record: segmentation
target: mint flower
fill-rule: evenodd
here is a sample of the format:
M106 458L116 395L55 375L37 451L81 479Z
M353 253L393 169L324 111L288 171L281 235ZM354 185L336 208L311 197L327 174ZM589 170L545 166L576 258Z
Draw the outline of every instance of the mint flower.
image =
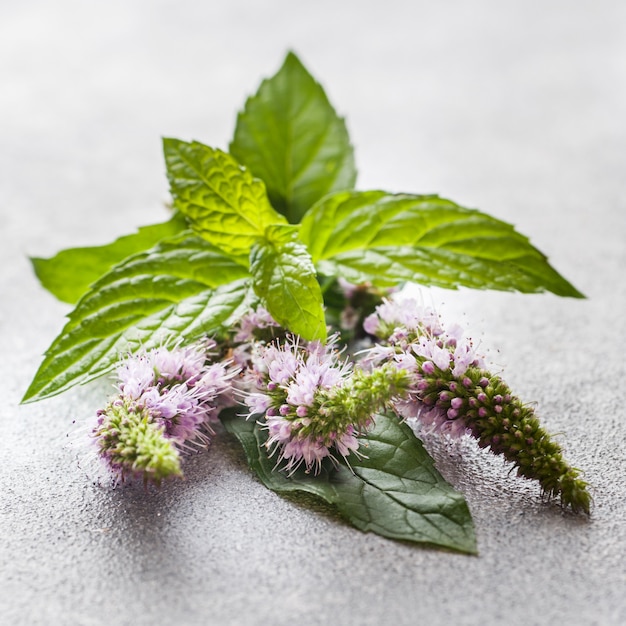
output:
M109 403L98 415L98 423L91 433L96 440L99 455L115 478L122 481L131 478L143 479L144 483L152 482L158 486L164 478L182 475L179 452L173 440L166 437L162 426L155 422L149 410L139 407L131 401L119 398Z
M421 305L413 299L409 299L401 301L384 299L382 303L376 307L375 311L364 320L364 329L369 334L385 340L386 342L395 346L405 346L411 341L422 335L431 336L440 336L444 331L439 317L432 308Z
M242 316L232 332L232 338L233 346L230 352L232 358L237 367L243 370L250 368L260 347L278 338L284 338L286 331L272 317L264 307L259 306L255 309L251 310Z
M264 307L260 306L255 310L251 310L240 318L236 332L233 340L238 343L245 343L261 339L261 335L270 333L271 338L272 329L281 329L280 325L274 320L269 312Z
M220 408L231 403L231 379L234 374L222 363L207 363L208 353L217 346L214 341L207 341L188 347L160 348L124 358L117 369L118 381L118 393L98 415L98 421L92 432L100 455L116 479L121 480L131 477L141 477L144 481L159 484L165 477L182 475L180 467L180 453L199 450L208 447L213 431L209 422L215 419Z
M458 325L446 331L432 310L410 301L402 303L386 302L367 320L368 330L383 340L383 344L372 349L367 358L372 363L388 362L411 374L412 382L409 392L394 403L394 409L402 418L418 420L424 428L457 437L468 433L478 440L478 444L514 463L520 476L538 480L544 493L550 496L559 496L564 506L571 506L573 511L589 512L590 497L577 469L570 467L563 458L561 449L540 425L533 408L523 403L500 377L489 372L471 340L464 338L462 330Z
M278 453L278 464L284 463L284 469L291 473L303 464L307 472L320 473L322 461L327 457L336 463L335 453L345 459L359 448L358 436L371 424L375 413L388 405L401 387L408 388L409 376L394 367L387 367L368 374L360 370L353 371L350 363L341 361L332 341L326 347L317 342L305 344L290 336L282 343L270 344L262 349L250 377L256 389L245 397L251 416L260 414L268 434L266 445L271 454Z

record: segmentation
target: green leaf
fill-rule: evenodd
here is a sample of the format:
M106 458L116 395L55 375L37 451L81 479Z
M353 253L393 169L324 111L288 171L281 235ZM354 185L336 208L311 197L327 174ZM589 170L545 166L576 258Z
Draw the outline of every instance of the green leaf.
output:
M527 238L516 231L513 226L476 210L467 209L437 196L395 195L380 191L338 193L324 199L312 208L301 221L300 238L307 246L319 273L329 276L340 276L353 283L370 282L380 288L407 281L448 288L464 287L513 291L529 293L549 291L561 296L585 297L550 266L545 255L532 246Z
M385 537L436 546L471 554L477 553L476 541L470 513L463 496L452 488L435 469L431 458L409 428L394 417L381 415L377 417L375 427L361 443L368 458L349 458L352 470L341 464L337 469L327 464L317 477L298 470L289 476L275 469L275 460L268 458L265 447L266 433L257 423L244 420L232 412L223 412L220 416L227 430L238 438L244 449L250 466L269 489L281 493L302 491L310 493L336 506L339 512L360 530L373 532Z
M175 207L185 215L196 233L228 254L248 254L252 245L257 238L263 236L266 227L271 224L284 223L285 219L273 209L267 196L264 183L255 178L230 155L197 142L190 143L174 139L164 139L163 143L168 175Z
M41 365L22 402L39 400L59 393L77 384L86 382L109 371L117 362L119 354L157 347L173 339L183 338L188 341L215 332L243 314L249 307L253 297L248 270L199 238L183 235L178 240L164 242L151 250L131 257L115 267L92 286L70 315L67 324L49 348Z
M253 279L253 286L256 293L263 301L267 309L275 320L282 326L308 340L326 340L326 325L323 306L323 298L314 267L307 249L297 238L297 227L286 225L268 226L265 237L253 246L250 256L250 269Z
M325 195L334 191L354 188L356 173L353 151L344 120L337 116L324 91L293 53L289 53L277 74L271 78L263 81L257 93L248 99L244 110L239 113L230 152L256 176L264 180L273 205L293 223L297 223L308 208Z
M108 245L67 249L50 258L31 258L34 270L43 287L60 300L74 305L87 290L89 286L119 262L132 255L151 248L160 241L178 234L187 228L186 220L177 212L171 219L163 223L142 227L134 234L121 237Z

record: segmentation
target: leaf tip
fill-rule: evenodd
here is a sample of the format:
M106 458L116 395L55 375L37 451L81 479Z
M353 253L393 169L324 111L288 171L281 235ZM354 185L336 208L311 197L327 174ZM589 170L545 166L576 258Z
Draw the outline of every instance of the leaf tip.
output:
M31 264L33 271L38 279L41 281L41 277L40 274L43 266L48 259L41 257L28 256L27 258Z
M176 138L163 136L161 139L162 141L163 152L166 154L178 148L182 144L187 143L182 140Z
M292 49L288 49L283 65L284 66L291 64L304 68L304 66L297 55Z
M580 299L587 299L587 296L581 292L572 285L570 283L571 290L568 296L573 298Z
M24 405L34 403L42 398L36 388L33 387L36 381L36 377L30 384L23 396L19 402L20 405Z

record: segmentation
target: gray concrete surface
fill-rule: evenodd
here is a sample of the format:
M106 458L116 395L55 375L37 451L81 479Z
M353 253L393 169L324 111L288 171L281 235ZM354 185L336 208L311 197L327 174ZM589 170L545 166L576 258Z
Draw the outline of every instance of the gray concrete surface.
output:
M616 625L626 623L625 387L626 285L626 4L619 1L340 2L218 2L7 0L0 5L0 312L2 401L0 405L0 621L4 624L118 625L177 624L342 624L533 624ZM326 509L282 498L265 490L247 469L238 446L221 434L210 452L189 462L186 480L155 493L132 487L115 490L94 486L65 443L73 422L94 413L110 390L104 381L34 405L17 406L44 350L60 329L68 309L42 290L31 273L26 255L48 256L63 247L101 243L163 217L168 196L159 141L164 134L226 147L238 108L261 78L276 71L287 48L293 48L324 85L338 110L347 116L360 170L359 187L441 194L515 223L589 299L585 301L464 291L428 294L451 319L461 315L504 368L504 376L527 401L536 401L546 426L557 435L573 465L584 468L596 502L590 520L563 513L556 504L541 501L538 487L510 476L504 464L470 445L428 441L442 474L466 493L477 527L480 557L467 557L401 544L355 531Z

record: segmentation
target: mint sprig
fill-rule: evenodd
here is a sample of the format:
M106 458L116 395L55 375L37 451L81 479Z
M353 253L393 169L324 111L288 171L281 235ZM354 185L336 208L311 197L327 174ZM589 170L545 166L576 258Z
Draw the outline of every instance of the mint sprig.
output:
M531 293L548 291L560 296L584 297L548 263L548 258L510 224L438 196L354 190L356 175L353 150L344 120L336 114L324 91L292 52L275 76L264 81L239 114L229 153L196 141L164 138L163 148L175 213L169 221L143 228L108 245L62 251L50 259L31 259L41 285L61 300L75 305L63 329L49 348L22 401L37 401L111 371L120 356L174 343L188 343L207 335L224 336L244 316L261 304L280 326L303 339L325 341L329 330L337 332L346 311L360 321L380 300L381 290L408 282L451 288L495 289ZM359 441L367 456L350 459L350 468L341 463L314 477L297 471L288 477L277 471L265 448L266 433L258 424L223 415L226 428L240 439L252 468L269 488L279 492L305 491L323 498L358 528L390 537L474 554L477 548L467 502L438 475L430 458L406 425L388 416L379 416L374 429ZM340 293L341 277L357 285L351 296ZM348 327L345 337L358 337L358 332Z

